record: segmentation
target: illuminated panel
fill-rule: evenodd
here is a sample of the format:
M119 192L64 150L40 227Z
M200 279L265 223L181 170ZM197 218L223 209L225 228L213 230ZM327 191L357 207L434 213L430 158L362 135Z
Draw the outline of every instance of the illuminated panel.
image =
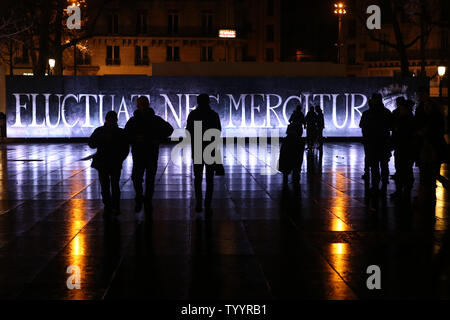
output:
M210 93L211 107L220 115L224 137L252 137L271 136L271 130L278 130L280 136L284 137L289 118L296 106L301 102L305 113L313 106L320 106L324 113L325 125L324 136L340 137L361 136L359 122L362 114L367 108L367 102L373 92L380 92L387 107L393 111L396 97L402 96L415 100L415 92L420 84L419 79L365 78L232 77L159 77L137 76L67 76L61 77L7 76L7 136L13 138L54 137L89 137L95 128L102 125L106 113L112 109L118 113L119 125L123 127L136 109L136 99L141 95L147 96L155 113L170 122L174 128L185 128L187 116L196 106L196 96L201 93Z
M236 30L232 29L220 29L219 32L219 37L222 38L236 38Z

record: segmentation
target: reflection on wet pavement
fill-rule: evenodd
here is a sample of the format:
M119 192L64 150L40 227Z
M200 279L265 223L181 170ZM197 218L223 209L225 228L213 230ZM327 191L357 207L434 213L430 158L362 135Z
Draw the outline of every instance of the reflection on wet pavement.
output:
M67 144L11 144L0 146L0 298L75 299L139 298L160 299L184 299L197 298L220 299L300 299L418 298L422 297L449 298L450 261L449 208L448 191L438 182L436 206L396 205L388 199L369 197L365 191L361 177L363 170L363 149L358 143L325 143L323 155L305 153L300 185L283 188L281 175L262 175L260 171L270 164L270 157L259 158L254 148L248 147L233 154L225 153L225 177L216 177L212 219L207 219L194 211L192 168L189 163L174 163L170 161L172 145L161 146L152 219L134 213L134 193L131 179L131 156L126 160L122 174L122 213L116 222L103 221L101 196L96 171L90 167L90 161L79 160L93 153L84 143ZM367 269L372 264L381 268L381 290L369 290L366 285ZM77 266L80 270L80 289L68 290L68 266ZM441 175L448 177L447 167L442 165ZM390 183L388 193L393 192L394 184ZM391 160L391 174L395 171Z

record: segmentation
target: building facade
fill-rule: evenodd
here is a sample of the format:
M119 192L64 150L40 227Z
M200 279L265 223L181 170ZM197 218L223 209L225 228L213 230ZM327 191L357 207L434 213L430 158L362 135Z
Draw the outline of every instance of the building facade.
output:
M160 0L126 1L115 0L108 3L97 19L94 35L86 40L78 43L76 50L69 48L63 52L63 75L143 74L152 76L152 64L164 62L237 62L245 61L266 62L278 62L280 58L280 0ZM26 51L16 47L14 59L14 74L30 74L32 70ZM221 29L236 31L236 38L224 38L218 36Z
M347 64L347 76L370 77L374 76L381 77L390 77L400 75L401 71L401 65L398 52L393 48L380 41L374 41L368 34L365 16L357 13L366 13L365 1L350 1L347 15L343 19L343 31L342 63ZM426 76L430 78L430 95L439 96L439 88L441 80L437 74L438 66L443 65L448 65L449 47L449 35L448 28L442 28L434 26L428 36L425 47L425 66ZM411 46L407 48L407 55L409 62L409 70L412 76L419 76L421 69L421 44L419 39ZM400 29L406 43L412 42L421 32L420 25L405 21L409 18L405 15L400 18ZM392 43L396 43L395 34L388 17L383 17L387 13L382 10L382 28L373 33L376 38ZM434 21L448 24L449 15L447 17L449 1L434 0L436 10L431 12Z

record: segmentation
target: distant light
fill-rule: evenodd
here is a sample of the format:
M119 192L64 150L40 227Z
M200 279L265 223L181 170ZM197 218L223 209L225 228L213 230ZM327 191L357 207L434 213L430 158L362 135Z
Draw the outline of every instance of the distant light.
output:
M446 66L438 66L438 73L440 77L443 77L445 75L446 71Z
M236 30L232 29L220 29L219 32L219 37L222 38L236 38Z
M335 9L334 12L336 14L342 15L347 13L345 8L345 4L341 2L340 3L334 4Z
M26 76L32 76L35 75L31 72L32 73L26 72L25 72L21 75Z
M48 60L50 68L54 68L55 66L55 59L49 59L49 62Z

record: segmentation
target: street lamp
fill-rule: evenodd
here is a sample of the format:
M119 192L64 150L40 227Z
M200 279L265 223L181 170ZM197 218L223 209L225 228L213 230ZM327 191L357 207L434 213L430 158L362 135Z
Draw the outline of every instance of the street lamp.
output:
M445 76L446 72L446 66L438 66L439 84L439 98L442 98L442 78Z
M52 75L53 71L53 69L55 66L55 59L51 58L48 61L50 69L49 75Z
M334 4L335 11L334 9L334 14L338 15L338 41L337 45L338 49L338 55L337 59L338 63L341 63L341 47L343 46L342 41L342 16L346 14L345 4L341 2L337 3Z

